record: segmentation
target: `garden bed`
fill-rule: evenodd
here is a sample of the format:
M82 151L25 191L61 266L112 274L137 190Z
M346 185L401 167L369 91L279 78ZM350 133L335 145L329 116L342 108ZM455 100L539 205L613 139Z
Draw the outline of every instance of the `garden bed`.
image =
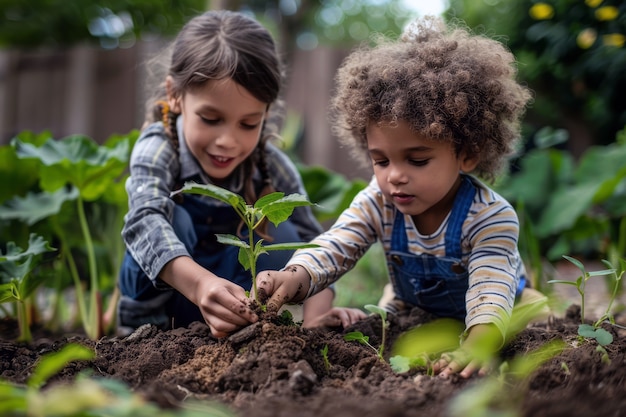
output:
M398 375L367 346L343 340L344 332L359 330L370 337L370 342L376 346L380 343L380 317L373 315L349 329L306 330L299 327L267 323L249 326L242 332L223 340L212 339L205 324L194 323L189 328L163 331L147 325L126 338L106 337L94 342L80 335L53 337L34 330L35 341L27 345L13 342L15 323L0 321L0 356L2 360L0 378L17 383L26 383L40 357L69 343L83 344L95 350L95 359L72 362L48 382L50 386L75 379L79 373L90 372L92 378L110 378L124 382L131 389L162 409L175 409L193 399L224 404L232 416L316 416L359 417L448 416L450 406L467 407L466 417L477 407L468 400L460 400L459 395L493 379L476 377L466 380L455 377L448 379L427 376L423 370ZM502 353L504 359L527 354L553 340L565 340L565 350L540 365L526 380L504 380L491 397L493 404L519 411L520 416L622 416L626 409L626 338L612 326L604 327L614 334L614 341L605 347L606 355L598 350L595 340L580 340L577 334L580 310L573 304L562 317L553 317L530 326L519 334ZM409 314L390 318L389 343L390 348L399 334L423 320L423 313L416 309ZM320 353L327 346L327 356Z

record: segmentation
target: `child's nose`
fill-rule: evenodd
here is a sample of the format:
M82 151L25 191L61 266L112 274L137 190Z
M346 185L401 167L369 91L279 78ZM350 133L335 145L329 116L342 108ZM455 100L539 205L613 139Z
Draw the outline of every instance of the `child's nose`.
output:
M237 137L235 129L224 127L219 133L216 140L216 144L223 147L230 147L234 146L237 142Z
M392 184L395 184L402 183L406 182L406 176L402 170L397 167L391 166L390 167L388 175L388 182Z

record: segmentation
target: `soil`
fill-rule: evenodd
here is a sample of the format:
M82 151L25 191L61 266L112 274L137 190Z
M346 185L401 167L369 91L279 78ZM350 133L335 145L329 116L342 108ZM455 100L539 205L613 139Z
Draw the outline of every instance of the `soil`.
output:
M176 408L192 399L222 403L236 416L275 417L300 416L375 417L451 416L450 407L462 393L478 399L473 387L480 387L484 394L491 376L464 379L454 376L448 379L429 376L425 368L398 374L369 347L343 338L346 332L359 331L368 336L372 345L380 346L381 318L373 315L347 329L303 329L299 326L266 321L252 325L225 339L214 339L205 324L195 323L186 328L163 331L147 325L125 338L106 337L94 342L79 334L55 336L34 328L35 340L29 344L15 343L16 324L4 318L0 323L0 378L21 384L26 382L41 355L58 350L67 343L79 343L93 348L96 353L95 360L71 362L49 381L49 386L65 381L73 381L79 373L90 371L93 377L112 378L124 382L133 390L163 409ZM501 359L506 361L517 355L525 355L553 340L565 340L566 348L540 366L525 380L507 379L496 393L488 395L494 409L515 410L519 414L507 414L533 417L618 416L626 415L626 331L608 324L602 326L614 335L614 341L605 347L606 355L597 349L597 341L578 338L577 331L580 320L580 308L575 302L561 315L553 315L524 329L502 350ZM390 317L386 352L392 352L394 342L401 333L429 319L419 308L408 313ZM320 351L328 345L327 365ZM621 315L616 315L617 323L623 322ZM468 411L456 415L471 416Z

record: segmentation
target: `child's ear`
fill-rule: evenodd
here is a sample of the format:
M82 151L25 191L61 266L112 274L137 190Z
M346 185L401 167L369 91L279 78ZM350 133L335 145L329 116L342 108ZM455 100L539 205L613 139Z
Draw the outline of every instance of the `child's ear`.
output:
M465 173L469 173L473 171L479 163L479 159L478 154L472 154L470 155L465 152L461 152L463 153L459 156L460 166L460 170Z
M172 77L168 75L165 82L166 90L168 101L169 106L171 111L175 113L181 113L180 102L180 97L176 96L173 91L173 81Z

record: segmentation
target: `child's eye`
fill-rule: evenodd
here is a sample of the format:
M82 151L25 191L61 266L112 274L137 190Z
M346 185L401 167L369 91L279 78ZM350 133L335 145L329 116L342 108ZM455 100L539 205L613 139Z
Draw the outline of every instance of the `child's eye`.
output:
M389 163L389 161L387 160L373 160L372 162L374 166L382 166L384 167L388 165Z
M258 123L256 124L241 123L242 128L246 130L252 130L256 129L259 125Z
M412 165L417 166L423 166L429 163L429 159L412 159L408 162Z
M200 120L201 119L203 123L210 125L215 125L219 123L221 119L217 118L208 118L200 116Z

